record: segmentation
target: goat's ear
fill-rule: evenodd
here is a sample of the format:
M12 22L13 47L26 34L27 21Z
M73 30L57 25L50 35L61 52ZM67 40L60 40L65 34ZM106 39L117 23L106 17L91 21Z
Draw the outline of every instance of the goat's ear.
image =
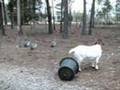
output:
M97 40L96 42L93 44L97 44Z
M100 44L103 45L104 45L103 41L104 40L100 39Z
M102 40L101 44L104 45L105 45Z
M93 44L99 44L104 45L103 41L101 40L103 39L97 39L95 43Z
M99 39L95 38L93 44L95 44L93 45L98 44L98 40Z

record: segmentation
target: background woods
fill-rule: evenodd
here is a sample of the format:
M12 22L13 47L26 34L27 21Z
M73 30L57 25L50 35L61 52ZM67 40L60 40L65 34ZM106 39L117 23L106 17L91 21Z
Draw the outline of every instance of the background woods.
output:
M4 0L1 0L1 11L2 9L1 15L3 15L1 18L2 21L0 22L4 24L3 26L8 24L8 22L11 26L12 29L15 25L18 25L20 27L18 31L23 34L24 30L22 30L21 25L29 24L30 26L31 22L35 24L36 22L40 23L41 22L46 22L46 26L48 21L48 33L51 34L55 31L56 31L55 26L56 24L60 23L60 28L59 32L60 32L64 33L61 35L65 38L67 38L70 31L71 24L69 23L75 24L74 22L78 23L80 27L79 31L80 31L82 35L87 34L91 35L92 33L92 29L93 29L95 25L104 24L102 25L119 24L119 5L119 0L116 0L114 7L112 4L110 0L91 0L91 6L89 3L89 7L92 9L88 8L87 0L83 0L83 10L79 11L72 10L72 4L76 1L72 0L63 0L59 1L55 0L50 1L48 0L33 0L35 1L27 0L20 0L20 4L19 2L18 4L19 0L8 0L6 4ZM4 34L5 32L4 27L3 29L2 28Z
M120 0L0 0L0 90L120 90ZM67 52L72 48L78 45L94 45L97 39L103 41L104 45L102 48L103 52L99 64L100 69L96 71L95 69L91 67L91 63L87 62L83 62L82 67L81 66L82 71L78 73L72 81L65 82L60 80L58 76L58 70L61 59L65 57L73 57ZM91 51L86 49L87 52L88 50L91 55Z

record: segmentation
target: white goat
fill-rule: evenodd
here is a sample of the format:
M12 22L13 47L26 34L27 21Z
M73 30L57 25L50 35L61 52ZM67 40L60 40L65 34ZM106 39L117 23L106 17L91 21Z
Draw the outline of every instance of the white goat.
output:
M88 46L84 45L80 45L76 47L71 49L69 52L69 54L73 54L73 56L75 59L75 61L76 59L79 64L79 71L81 71L81 69L80 65L83 60L87 60L85 58L89 59L89 60L93 59L91 60L95 59L95 62L92 62L92 67L95 67L96 71L97 70L100 68L98 66L99 60L102 55L102 51L101 44L103 44L102 40L100 39L98 39L96 43L94 44L96 45Z

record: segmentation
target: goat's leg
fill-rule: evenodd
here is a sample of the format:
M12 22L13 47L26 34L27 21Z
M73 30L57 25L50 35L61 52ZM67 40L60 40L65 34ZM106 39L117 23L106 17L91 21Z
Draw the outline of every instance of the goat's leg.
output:
M80 63L79 64L79 72L81 72L82 71Z
M82 71L81 68L81 61L82 60L78 59L77 60L79 67L79 72Z
M94 63L93 61L91 66L94 68L95 68L95 61Z
M81 63L78 59L77 61L79 66L79 72L82 71L81 68Z
M95 63L95 69L98 70L99 69L98 65L100 57L97 57Z
M80 59L78 63L79 65L79 71L81 72L82 71L81 66L81 61Z

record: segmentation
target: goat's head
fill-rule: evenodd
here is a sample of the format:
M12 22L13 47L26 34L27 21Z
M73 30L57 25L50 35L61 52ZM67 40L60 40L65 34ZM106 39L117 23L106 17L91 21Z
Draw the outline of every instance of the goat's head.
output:
M104 45L104 44L102 40L103 39L97 39L95 43L93 44L97 44Z

